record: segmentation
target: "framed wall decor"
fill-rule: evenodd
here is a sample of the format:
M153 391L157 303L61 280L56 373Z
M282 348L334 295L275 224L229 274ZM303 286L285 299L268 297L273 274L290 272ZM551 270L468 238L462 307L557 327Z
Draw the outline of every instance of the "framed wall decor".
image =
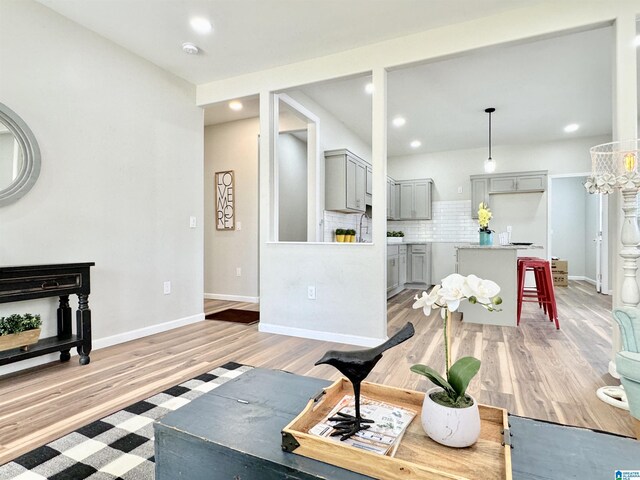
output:
M235 214L234 216L235 198L234 171L223 171L221 172L216 172L214 181L216 200L215 208L216 212L216 230L235 230Z

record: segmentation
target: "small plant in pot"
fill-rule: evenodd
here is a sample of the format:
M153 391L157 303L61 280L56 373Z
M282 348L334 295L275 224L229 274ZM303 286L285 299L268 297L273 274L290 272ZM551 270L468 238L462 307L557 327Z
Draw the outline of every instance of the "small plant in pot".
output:
M476 443L480 433L480 419L478 405L474 398L466 393L467 387L480 368L481 361L473 357L462 357L451 366L450 347L451 312L456 311L461 301L466 299L473 304L478 304L490 311L501 311L497 306L503 302L498 295L500 288L495 282L481 279L474 275L465 276L453 274L442 280L441 285L436 285L430 293L424 292L420 298L416 295L413 309L422 308L425 315L430 316L432 309L441 309L443 324L445 359L445 376L440 375L434 368L420 364L412 365L411 371L425 376L437 386L430 389L425 394L422 412L422 424L425 431L430 438L437 442L450 447L466 447Z
M37 342L40 334L40 329L42 322L39 314L34 315L27 313L23 315L17 314L13 314L7 317L0 317L0 351L21 347L23 350L27 350L28 346Z
M351 229L347 230L349 237L349 242L354 243L356 240L356 232L354 229Z
M344 242L345 240L345 230L341 229L336 229L335 231L336 241L339 242Z

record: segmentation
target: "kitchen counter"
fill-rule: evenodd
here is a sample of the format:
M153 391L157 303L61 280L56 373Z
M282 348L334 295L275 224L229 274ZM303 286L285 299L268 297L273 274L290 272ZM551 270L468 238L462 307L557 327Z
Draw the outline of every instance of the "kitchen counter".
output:
M457 246L457 273L466 276L473 274L481 278L492 280L502 288L499 294L503 301L500 307L502 311L490 312L480 306L462 302L459 310L463 313L464 322L508 326L517 326L517 266L518 252L522 250L543 249L540 245L522 246L517 245L497 246L483 246L475 244Z
M506 250L515 250L538 249L543 249L543 246L539 245L491 245L469 244L464 244L462 245L457 245L456 248L459 249L483 249Z

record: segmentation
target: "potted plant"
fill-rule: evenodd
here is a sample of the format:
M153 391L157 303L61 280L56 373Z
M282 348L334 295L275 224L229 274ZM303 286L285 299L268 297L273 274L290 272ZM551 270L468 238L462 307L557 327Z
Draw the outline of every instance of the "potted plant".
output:
M353 229L349 229L348 231L349 239L348 241L352 243L354 243L356 240L356 231Z
M336 241L339 242L344 242L345 240L345 230L341 229L336 229L335 232Z
M493 245L493 239L492 237L493 231L488 228L489 222L492 217L492 213L486 203L482 202L479 204L478 217L479 229L480 245Z
M404 233L400 231L396 232L397 231L388 231L387 233L387 237L388 243L400 243L403 241Z
M441 285L434 286L430 293L423 292L421 297L415 296L414 309L421 308L427 316L435 309L440 308L443 325L445 360L445 375L441 376L438 372L429 366L418 364L412 366L411 371L425 376L437 386L430 389L425 394L422 412L422 425L427 435L436 442L452 447L467 447L476 442L480 433L480 419L477 401L465 392L469 384L479 370L481 361L473 357L462 357L451 366L449 333L452 312L457 310L461 301L466 299L473 304L478 304L490 311L499 311L498 305L503 302L498 295L500 288L495 282L481 279L474 275L464 276L457 274L452 274L442 280Z
M23 315L15 314L0 318L0 351L7 350L19 347L24 350L27 350L29 345L37 343L40 334L42 321L39 314L33 315L27 313Z

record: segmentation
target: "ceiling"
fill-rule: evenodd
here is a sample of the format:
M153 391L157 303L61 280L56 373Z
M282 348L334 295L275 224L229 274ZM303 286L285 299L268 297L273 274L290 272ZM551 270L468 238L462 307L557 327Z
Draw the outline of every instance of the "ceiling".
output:
M388 74L388 152L390 156L483 147L488 146L488 115L483 111L488 107L496 107L496 112L492 116L492 130L493 144L518 144L551 141L584 136L607 135L612 131L612 27L594 30L521 44L489 48L454 58L393 71ZM371 142L371 98L363 89L369 78L363 77L301 87L303 92L331 112L366 142ZM406 124L398 129L390 121L398 114L406 118ZM579 123L579 131L567 135L563 129L569 123ZM420 140L423 145L415 150L408 145L413 140Z
M37 0L42 4L195 85L330 54L445 25L462 22L532 4L539 0L257 0ZM196 34L188 24L192 17L205 17L213 24L214 32L204 35ZM181 48L183 42L192 42L201 48L200 55L186 55Z
M197 84L320 56L444 25L468 20L531 4L538 0L326 0L134 0L37 0L42 4L190 82ZM493 118L493 144L531 143L569 138L562 128L569 123L580 123L580 128L573 137L611 134L611 27L522 44L501 46L390 72L388 84L388 116L403 115L408 122L399 129L389 124L388 147L390 156L487 146L487 107L497 108ZM299 87L301 91L331 112L366 142L371 142L371 97L364 92L367 76ZM243 98L244 108L239 112L232 112L225 103L205 109L205 125L258 116L258 97ZM209 17L214 27L213 34L197 35L189 25L189 19L195 16ZM189 40L201 47L202 55L185 55L179 47ZM408 145L411 140L420 140L423 145L415 150Z
M537 143L587 136L610 135L612 130L612 51L613 31L611 26L520 44L506 45L477 51L457 57L392 71L388 76L388 156L394 156L484 147L488 148L488 115L483 111L488 107L496 107L496 112L492 116L492 141L494 145ZM308 85L296 88L330 112L364 141L371 144L371 96L365 92L365 86L372 78L364 75ZM246 107L240 112L231 112L226 102L205 108L205 125L260 115L257 96L242 100ZM393 127L392 120L398 114L407 120L402 128ZM563 128L570 123L578 123L581 127L574 133L565 133ZM414 149L408 144L413 140L421 140L422 146Z

